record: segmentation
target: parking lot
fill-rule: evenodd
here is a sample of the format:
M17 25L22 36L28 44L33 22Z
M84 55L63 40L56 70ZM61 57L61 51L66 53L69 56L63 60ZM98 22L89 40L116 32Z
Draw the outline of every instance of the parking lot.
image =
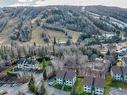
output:
M1 90L7 91L7 94L5 95L17 95L19 91L25 93L27 95L34 95L28 91L27 82L26 84L20 85L16 85L12 87L11 86L10 84L4 84L4 85L0 87L0 91Z
M0 83L0 87L15 87L19 85L15 83Z

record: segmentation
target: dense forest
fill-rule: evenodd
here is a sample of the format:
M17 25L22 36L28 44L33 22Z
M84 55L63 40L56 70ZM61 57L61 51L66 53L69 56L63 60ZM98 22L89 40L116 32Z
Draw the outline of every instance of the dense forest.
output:
M113 32L120 31L127 32L127 10L125 9L111 7L99 6L89 6L85 7L79 6L81 7L73 6L48 6L44 7L23 7L1 8L0 11L0 32L2 33L6 31L9 31L9 35L10 39L15 40L17 40L22 42L31 41L32 31L35 27L39 27L43 29L47 29L54 30L58 31L65 32L65 33L70 30L78 32L88 33L95 34L102 34L104 31L109 32ZM11 21L13 21L13 23L10 24Z

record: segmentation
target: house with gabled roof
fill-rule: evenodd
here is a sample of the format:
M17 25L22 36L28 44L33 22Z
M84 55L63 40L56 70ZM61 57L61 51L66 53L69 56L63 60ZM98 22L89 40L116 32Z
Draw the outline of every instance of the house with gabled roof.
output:
M113 66L111 69L111 75L113 80L122 80L123 79L122 76L122 71L121 67L117 66Z
M100 78L95 78L94 81L94 94L97 95L103 95L104 93L104 79Z
M123 77L123 81L127 83L127 67L123 67L122 69Z
M72 86L75 84L76 80L76 73L73 71L67 71L65 77L65 85Z
M62 70L61 70L57 72L56 77L56 82L59 84L64 84L65 77L66 73L66 71Z
M94 78L91 76L85 76L84 79L84 85L83 89L84 87L84 92L88 93L92 93L93 84L94 80L93 82Z

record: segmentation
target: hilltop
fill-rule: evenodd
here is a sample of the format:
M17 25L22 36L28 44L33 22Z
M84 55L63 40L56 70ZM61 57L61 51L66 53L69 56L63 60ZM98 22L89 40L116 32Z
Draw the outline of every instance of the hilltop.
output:
M84 7L80 6L47 6L45 7L13 7L1 8L0 11L0 37L1 41L0 43L9 43L14 40L21 43L24 42L34 43L35 42L40 43L38 44L43 43L45 39L48 39L51 43L55 36L58 42L59 41L67 41L68 37L72 38L75 43L78 38L80 33L89 33L101 35L105 32L117 32L115 31L127 32L127 10L125 9L120 8L116 7L96 6L88 6Z

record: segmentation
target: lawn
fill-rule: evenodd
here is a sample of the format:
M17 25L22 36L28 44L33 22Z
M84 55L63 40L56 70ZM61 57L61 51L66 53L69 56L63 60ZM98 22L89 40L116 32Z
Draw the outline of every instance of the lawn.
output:
M81 95L92 95L89 93L81 93L83 94L78 94Z
M72 89L72 87L70 86L60 84L56 83L54 83L53 86L54 88L62 90L63 85L64 86L63 91L71 91Z
M104 89L105 87L104 94L105 95L109 95L110 83L111 85L112 79L110 74L109 73L106 77L105 81L105 85Z
M109 95L109 93L110 87L119 88L123 88L127 89L127 84L121 81L112 81L111 75L109 73L106 77L105 82L105 90L104 95Z
M54 82L53 87L57 89L62 89L63 84L62 86L62 84L55 83Z
M50 62L51 61L47 61L44 59L41 61L43 62L39 62L39 66L40 66L42 70L48 66Z
M127 84L121 81L112 81L110 85L110 87L119 88L123 88L127 89Z
M83 79L79 78L78 77L75 84L76 92L78 92L78 94L84 95L86 94L82 94L83 92Z
M72 89L72 87L70 86L65 85L63 90L66 91L71 91Z

